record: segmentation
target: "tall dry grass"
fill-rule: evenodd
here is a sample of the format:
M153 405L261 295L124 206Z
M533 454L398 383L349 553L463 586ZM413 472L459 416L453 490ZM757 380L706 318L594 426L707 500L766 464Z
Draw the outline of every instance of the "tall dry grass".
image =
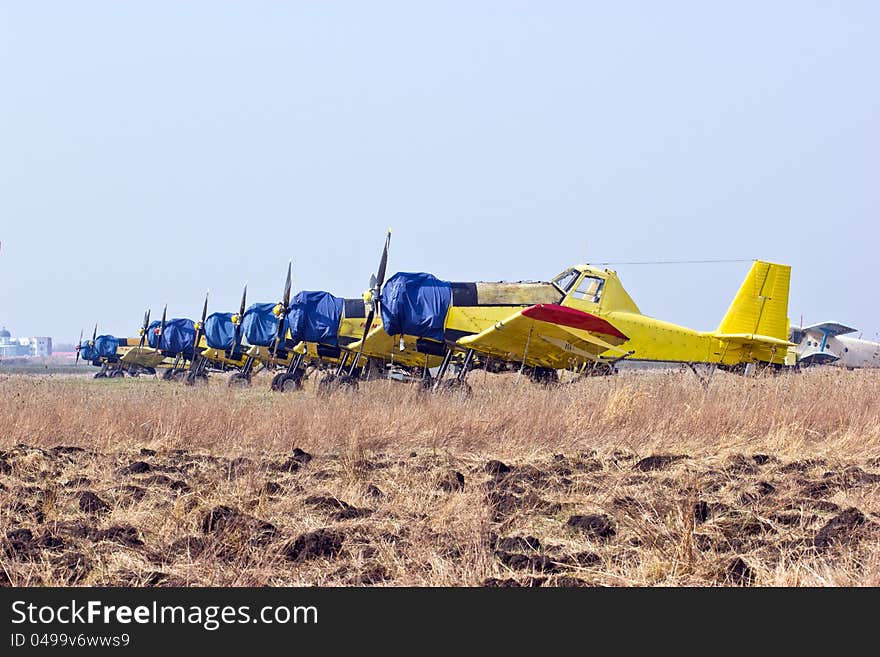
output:
M0 583L27 584L337 585L342 584L439 585L521 584L674 585L841 585L880 584L877 526L880 520L880 374L826 369L775 377L743 378L718 372L707 391L691 373L634 373L545 388L513 375L471 374L472 395L425 395L399 382L370 381L357 392L318 397L313 388L285 395L268 391L268 379L257 378L252 390L229 390L219 377L202 389L149 379L96 381L82 377L8 377L0 379L0 500L1 534L27 528L34 542L15 544L7 537L0 551ZM341 550L307 559L290 558L295 540L318 529L339 533ZM859 522L839 532L830 547L816 541L825 527L854 507ZM606 517L616 531L605 537L569 525L570 516ZM223 531L205 528L205 516L222 505L241 514ZM109 507L97 514L82 508L82 493L93 492ZM654 454L677 457L655 468L641 468L639 460ZM287 468L294 447L314 455L310 463ZM540 548L511 548L503 539L538 538ZM508 475L486 470L491 458L513 467ZM139 539L129 543L111 534L129 526ZM259 539L258 523L273 524L272 540ZM148 462L150 471L130 473L132 462ZM464 487L449 484L451 472L463 475ZM706 504L708 518L694 519L698 505ZM82 453L51 449L60 446L82 446ZM45 548L47 535L63 545Z
M112 381L55 377L8 377L0 380L0 445L27 444L49 446L61 443L109 449L122 445L174 448L208 448L219 454L246 454L284 450L296 446L320 452L347 450L404 450L418 446L454 452L520 457L547 451L618 448L646 451L673 449L699 456L760 448L791 455L840 453L866 457L880 457L880 377L876 373L824 369L775 377L746 378L718 373L706 391L690 373L643 373L585 380L571 385L540 387L514 375L472 374L473 396L425 395L402 383L375 380L362 386L359 392L320 397L310 388L286 396L268 391L268 380L257 377L252 390L229 390L217 379L208 388L189 388L151 379Z

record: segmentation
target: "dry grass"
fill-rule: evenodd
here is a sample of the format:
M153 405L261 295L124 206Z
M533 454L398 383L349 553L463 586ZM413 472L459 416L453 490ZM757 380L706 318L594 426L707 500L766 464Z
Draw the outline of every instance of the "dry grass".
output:
M364 385L360 393L318 398L312 389L286 396L268 392L268 381L258 379L250 391L230 391L218 380L202 390L154 380L95 381L83 378L14 376L0 379L0 581L13 584L348 585L580 585L880 585L880 374L827 369L786 376L748 379L718 373L706 392L691 374L634 373L541 389L513 375L472 374L473 396L423 396L410 386L384 381ZM513 469L499 473L495 458ZM315 457L293 456L296 447ZM642 460L657 455L682 458Z

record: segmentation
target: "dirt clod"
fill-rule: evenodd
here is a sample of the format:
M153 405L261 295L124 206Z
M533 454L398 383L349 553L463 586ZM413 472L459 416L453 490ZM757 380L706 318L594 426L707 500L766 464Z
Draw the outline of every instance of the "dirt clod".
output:
M106 513L110 510L110 506L93 492L91 491L83 491L79 497L79 507L81 511L90 514Z
M491 476L497 476L506 474L512 471L511 467L499 460L489 460L485 466L485 472Z
M450 471L440 482L439 487L446 492L451 492L463 490L465 485L465 479L463 474L457 471Z
M144 461L134 461L122 470L122 474L142 474L148 472L152 470L150 464Z
M510 552L518 551L520 552L537 551L541 549L541 544L540 540L533 536L517 537L505 537L498 540L497 545L499 550Z
M329 529L323 528L312 532L305 533L297 537L284 551L284 556L290 561L301 562L320 557L332 558L340 554L345 537L343 533Z
M741 557L737 557L728 562L725 568L725 579L730 582L742 586L750 586L755 583L756 577L754 571Z
M866 517L858 508L851 507L838 514L824 525L815 536L814 545L820 549L826 549L836 544L841 544L858 537L860 527L866 523Z
M687 458L687 456L682 455L663 454L659 455L654 455L641 459L634 465L634 469L642 471L650 471L664 469L677 462Z
M568 518L566 525L570 527L581 531L594 538L609 538L615 535L616 531L610 518L606 515L594 514L586 515L574 515Z

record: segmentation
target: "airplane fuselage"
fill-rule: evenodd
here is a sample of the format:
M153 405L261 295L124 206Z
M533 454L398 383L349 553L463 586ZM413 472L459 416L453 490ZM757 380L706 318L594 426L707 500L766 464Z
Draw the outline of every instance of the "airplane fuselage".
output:
M825 362L829 364L850 369L861 368L880 368L880 343L842 335L825 337L820 333L809 332L797 347L799 361L806 363L820 363Z

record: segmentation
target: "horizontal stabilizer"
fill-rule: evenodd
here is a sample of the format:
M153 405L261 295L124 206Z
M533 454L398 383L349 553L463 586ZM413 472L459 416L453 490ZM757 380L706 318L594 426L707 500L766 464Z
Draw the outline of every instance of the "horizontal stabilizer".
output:
M846 326L836 322L825 322L813 325L798 330L808 332L821 332L831 337L853 333L857 332L857 329Z
M770 336L754 334L716 334L717 339L733 343L742 344L751 343L772 346L778 346L783 347L796 346L790 341Z

